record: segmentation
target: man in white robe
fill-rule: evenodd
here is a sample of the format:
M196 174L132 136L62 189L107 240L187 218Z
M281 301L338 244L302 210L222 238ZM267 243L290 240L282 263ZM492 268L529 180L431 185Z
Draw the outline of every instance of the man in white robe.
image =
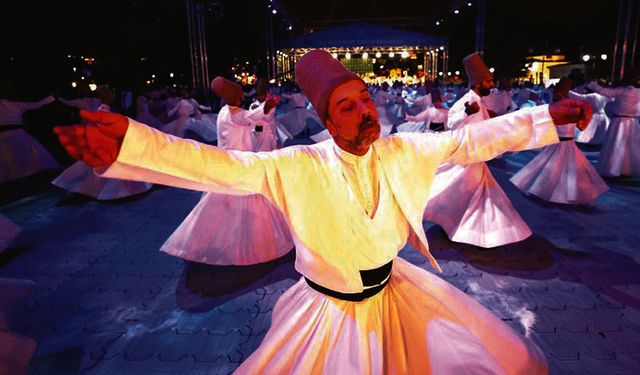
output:
M491 248L523 240L531 235L531 231L510 203L509 199L491 173L485 161L463 165L457 165L453 163L444 164L438 167L431 191L431 196L425 212L424 218L441 226L447 234L450 240L485 248ZM490 92L493 85L493 76L479 54L475 53L465 57L464 63L471 89L454 104L448 115L448 127L453 130L480 127L484 126L484 121L491 117L482 101Z
M600 175L608 177L631 176L640 176L640 123L638 119L640 115L640 68L636 67L626 72L620 86L614 88L602 87L596 82L591 82L588 87L598 93L612 99L611 108L611 120L600 153L597 165L597 169Z
M296 67L296 78L334 138L311 146L298 146L262 153L227 151L172 137L118 115L81 112L84 119L96 124L56 128L61 141L70 154L102 169L103 176L138 178L185 188L239 194L262 193L282 211L290 225L296 247L296 268L304 277L281 297L273 310L272 325L260 347L238 368L237 373L410 373L437 374L472 371L487 373L544 374L548 370L540 349L518 337L514 331L478 303L441 279L395 256L408 240L428 257L435 269L440 269L430 252L422 225L422 214L436 167L442 162L468 163L485 160L506 151L540 147L558 141L554 123L585 122L590 110L583 102L568 100L490 120L481 125L437 134L401 134L379 139L378 113L363 81L323 50L311 50L300 59Z

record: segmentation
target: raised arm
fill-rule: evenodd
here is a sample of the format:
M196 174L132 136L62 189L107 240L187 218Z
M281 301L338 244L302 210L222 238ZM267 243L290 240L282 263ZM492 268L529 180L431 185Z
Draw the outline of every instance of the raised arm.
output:
M597 82L593 81L589 83L587 87L596 92L604 96L610 97L614 97L618 95L622 92L622 88L608 88L600 86Z
M477 123L468 125L456 130L443 133L442 137L444 157L443 162L448 161L460 164L466 164L493 159L496 156L508 151L519 151L541 147L558 141L558 136L554 126L572 123L577 123L578 128L583 130L590 120L592 111L587 102L570 99L565 99L550 105L539 106L522 110Z
M111 113L99 113L81 111L81 118L94 124L54 128L60 141L71 156L95 168L104 177L143 181L202 191L212 191L230 194L246 194L261 193L269 197L268 170L274 172L274 163L269 153L261 153L257 154L238 151L227 151L195 142L168 135L117 114Z

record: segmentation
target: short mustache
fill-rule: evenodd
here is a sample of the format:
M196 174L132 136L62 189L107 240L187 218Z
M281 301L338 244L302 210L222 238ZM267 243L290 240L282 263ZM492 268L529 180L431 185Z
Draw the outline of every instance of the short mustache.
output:
M359 130L364 130L368 128L372 127L378 124L378 122L373 116L369 115L363 115L363 116L359 124Z

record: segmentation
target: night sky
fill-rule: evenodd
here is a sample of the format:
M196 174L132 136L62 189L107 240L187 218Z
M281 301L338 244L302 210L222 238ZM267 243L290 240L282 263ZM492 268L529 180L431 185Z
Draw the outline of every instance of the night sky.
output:
M3 11L0 16L3 37L2 72L3 89L27 85L35 88L40 83L61 84L71 80L70 67L79 56L96 57L96 63L92 68L95 80L116 85L133 86L141 84L152 73L157 74L159 85L190 82L187 30L184 1L64 1L36 2L10 0L3 2ZM576 59L584 53L611 55L617 17L617 1L488 0L485 58L495 68L498 76L516 74L527 54L558 51ZM461 58L474 50L476 9L474 4L468 8L467 1L422 1L418 0L370 1L329 0L316 2L288 0L275 0L273 4L280 12L273 17L276 43L298 35L311 28L316 29L342 24L348 20L373 22L447 37L450 41L450 70L462 69ZM267 0L233 1L208 1L212 6L206 16L210 69L211 75L227 75L234 61L250 60L261 71L264 63L266 33L265 16ZM434 25L437 19L445 20L441 26ZM460 15L453 15L453 9L461 9ZM175 71L175 78L170 80L167 75ZM293 30L286 30L291 22Z

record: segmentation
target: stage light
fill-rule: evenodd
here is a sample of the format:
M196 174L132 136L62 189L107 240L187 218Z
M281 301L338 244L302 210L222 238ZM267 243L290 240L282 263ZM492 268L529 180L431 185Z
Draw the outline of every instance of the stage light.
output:
M488 70L492 73L494 73L495 69L492 67Z
M377 57L375 58L381 58L382 54L380 52L376 52L375 56Z
M366 52L365 51L362 55L362 59L368 59L368 53Z
M456 70L455 73L455 75L459 75L460 73L460 72Z
M274 15L277 14L277 10L275 9L273 9L272 12Z
M601 56L600 56L602 60L607 60L608 57L607 54L601 54Z
M336 53L332 53L332 57L336 59L338 58L338 54Z
M405 58L409 57L409 53L407 51L403 51L401 54L402 59L403 58Z
M396 55L395 54L394 52L390 52L389 55L390 58L392 58Z
M459 10L455 9L457 10L454 10L454 14L459 14Z
M75 67L73 67L73 72L76 72L77 68Z
M170 73L169 76L171 78L175 77L174 76L174 73Z
M440 21L436 21L435 23L437 27L438 26L440 25Z
M472 6L472 2L469 2L468 1L467 6L471 7L469 6Z
M351 55L348 51L345 55L346 60L347 59L351 59Z
M97 89L97 85L93 83L89 84L89 87L91 91L95 91Z
M588 55L583 55L582 58L584 62L588 62L589 61L591 57Z
M156 78L156 75L154 74L151 75L152 78Z
M77 86L77 83L75 82L71 82L71 86L74 88L78 87Z

